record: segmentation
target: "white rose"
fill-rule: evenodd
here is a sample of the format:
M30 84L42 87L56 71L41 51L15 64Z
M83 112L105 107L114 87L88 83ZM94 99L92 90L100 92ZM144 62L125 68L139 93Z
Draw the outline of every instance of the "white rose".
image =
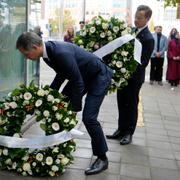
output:
M94 34L93 33L97 30L96 29L95 27L91 27L90 29L90 33Z
M62 158L61 161L62 165L67 165L69 163L69 159L66 157Z
M49 171L49 175L53 177L54 175L55 177L55 172L51 171Z
M37 164L36 162L33 162L32 165L33 166L35 167Z
M30 100L32 98L32 94L28 92L26 92L23 96L25 100Z
M39 99L35 102L35 106L38 107L42 105L42 101L43 100Z
M100 32L100 37L103 38L106 36L104 32L102 32L101 34Z
M70 120L71 119L67 118L63 121L66 123L68 123Z
M108 36L108 41L112 41L113 39L113 37L111 35L109 38Z
M31 167L29 163L24 163L23 166L23 170L26 171L30 171L31 169Z
M51 95L48 95L47 97L47 101L52 102L54 99L55 98Z
M53 165L51 169L53 172L57 172L59 170L58 166L54 165Z
M56 122L55 121L52 125L52 129L56 131L58 131L60 128L59 124Z
M3 153L2 151L3 155L7 156L8 154L8 149L3 149Z
M120 68L122 67L123 63L121 61L117 61L116 64L117 67Z
M124 68L122 68L120 69L121 73L125 73L126 71L126 69Z
M36 158L38 161L42 161L43 159L43 154L42 153L38 153L36 156Z
M114 25L113 30L116 34L119 30L119 27L118 26L115 26Z
M99 45L97 44L95 44L94 47L95 49L99 49Z
M12 169L16 169L17 165L17 163L15 162L13 162L12 167Z
M43 114L45 117L49 117L50 115L49 111L47 110L46 109L43 113Z
M45 91L43 89L39 89L37 93L37 95L43 97L45 95Z
M53 158L49 156L46 158L46 164L48 165L52 165L53 163Z
M17 103L15 102L11 102L10 101L9 106L13 109L17 108Z

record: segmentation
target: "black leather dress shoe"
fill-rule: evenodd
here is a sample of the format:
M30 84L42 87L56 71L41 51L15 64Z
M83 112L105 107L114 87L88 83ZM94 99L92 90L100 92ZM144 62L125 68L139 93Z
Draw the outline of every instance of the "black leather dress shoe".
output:
M102 160L98 158L97 158L93 164L88 168L85 170L85 174L88 175L98 174L98 173L102 172L102 171L107 169L108 167L108 159L104 160Z
M118 129L111 135L106 135L107 139L118 139L122 137L120 131Z
M120 143L122 145L126 145L131 143L132 141L132 135L128 134L126 135L125 135L121 138Z

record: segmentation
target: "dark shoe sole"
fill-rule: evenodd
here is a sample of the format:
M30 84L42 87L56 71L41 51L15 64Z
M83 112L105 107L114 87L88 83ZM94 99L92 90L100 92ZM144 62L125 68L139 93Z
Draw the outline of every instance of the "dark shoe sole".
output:
M85 175L94 175L100 173L105 170L108 169L108 166L105 167L99 171L93 172L86 172L85 170Z

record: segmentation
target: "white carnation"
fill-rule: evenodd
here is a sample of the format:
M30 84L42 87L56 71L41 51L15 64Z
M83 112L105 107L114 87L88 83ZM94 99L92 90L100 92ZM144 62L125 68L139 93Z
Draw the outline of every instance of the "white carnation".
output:
M125 30L121 32L121 36L123 36L129 34L129 33L126 28Z
M71 119L67 118L63 121L66 123L68 123L70 120Z
M127 56L128 54L128 52L126 51L122 51L121 54L123 56Z
M25 100L30 100L32 98L32 94L28 92L26 92L23 96Z
M108 36L108 41L112 41L113 39L113 37L111 35L109 38Z
M56 131L58 131L60 128L59 124L56 122L55 121L52 125L52 129Z
M59 151L59 147L55 147L52 151L54 153L58 153Z
M12 165L12 161L9 157L7 160L6 158L5 164L10 165Z
M112 35L111 31L108 31L107 34L107 36L111 36Z
M36 156L36 158L38 161L42 161L43 159L43 154L42 153L38 153Z
M13 109L17 108L17 103L15 102L11 102L10 101L9 106Z
M55 115L57 120L63 119L61 118L63 117L62 114L56 113Z
M42 101L43 100L39 99L35 102L35 106L38 107L42 105Z
M43 114L45 117L49 117L50 115L49 111L47 110L46 109L43 113Z
M19 133L15 133L14 135L13 133L13 137L15 137L20 138L20 134Z
M114 25L113 30L116 34L119 30L119 27L118 26L115 26Z
M76 124L75 120L71 120L70 124L75 126Z
M53 158L49 156L46 158L46 164L48 165L52 165L53 163Z
M24 163L23 166L23 170L26 171L30 171L31 169L31 167L29 163Z
M83 44L83 42L80 38L80 40L78 40L78 44L81 45Z
M33 162L32 165L33 166L35 167L37 164L36 162Z
M58 166L54 165L53 165L51 169L53 172L57 172L59 170Z
M54 99L55 98L51 95L48 95L47 97L47 101L52 102Z

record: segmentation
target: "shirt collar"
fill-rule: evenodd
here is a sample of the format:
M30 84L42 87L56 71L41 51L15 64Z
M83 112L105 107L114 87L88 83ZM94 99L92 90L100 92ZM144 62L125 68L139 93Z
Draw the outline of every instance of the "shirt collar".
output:
M43 58L47 58L48 60L47 50L46 49L45 42L43 42Z
M144 27L140 28L138 28L137 35L139 33L149 25L147 23Z

